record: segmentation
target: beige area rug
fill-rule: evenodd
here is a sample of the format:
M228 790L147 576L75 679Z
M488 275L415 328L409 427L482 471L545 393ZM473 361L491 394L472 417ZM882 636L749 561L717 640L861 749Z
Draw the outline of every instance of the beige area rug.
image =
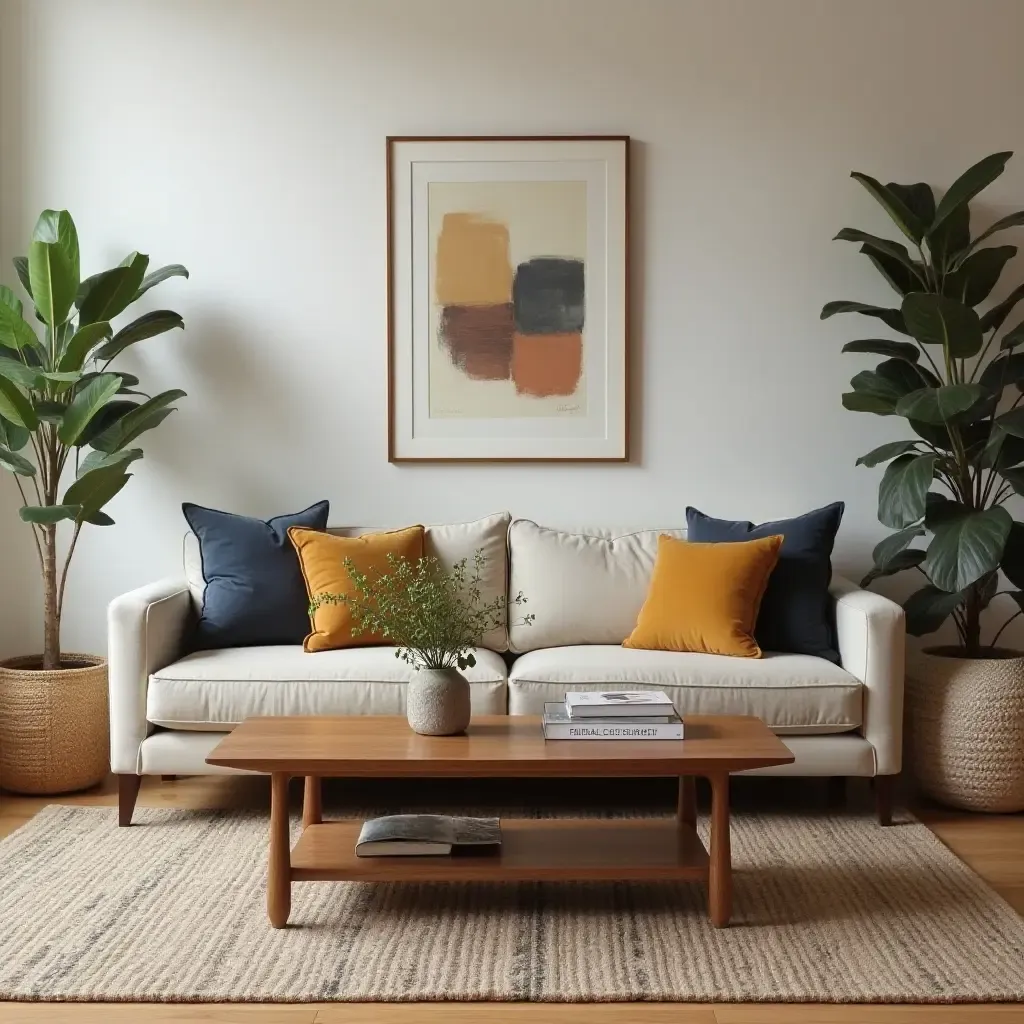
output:
M290 927L271 930L264 913L266 818L261 813L137 810L133 829L117 829L114 810L51 806L0 844L0 999L227 1001L425 1000L988 1001L1024 999L1024 920L919 823L881 829L869 817L740 813L734 818L735 914L733 927L717 931L707 922L703 889L692 884L430 885L295 883Z

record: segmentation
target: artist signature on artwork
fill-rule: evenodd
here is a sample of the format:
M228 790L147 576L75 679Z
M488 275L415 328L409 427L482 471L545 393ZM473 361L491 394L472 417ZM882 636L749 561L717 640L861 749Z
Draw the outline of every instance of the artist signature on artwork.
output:
M567 414L576 413L582 410L578 403L558 403L556 407L556 412Z

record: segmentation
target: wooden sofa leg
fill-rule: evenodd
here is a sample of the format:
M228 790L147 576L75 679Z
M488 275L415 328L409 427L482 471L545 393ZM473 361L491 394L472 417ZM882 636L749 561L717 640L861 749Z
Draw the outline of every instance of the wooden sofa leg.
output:
M130 826L138 794L140 789L142 776L133 774L118 774L118 824L122 827Z
M876 807L879 824L884 827L892 826L893 795L895 776L891 775L881 775L874 778L874 783Z

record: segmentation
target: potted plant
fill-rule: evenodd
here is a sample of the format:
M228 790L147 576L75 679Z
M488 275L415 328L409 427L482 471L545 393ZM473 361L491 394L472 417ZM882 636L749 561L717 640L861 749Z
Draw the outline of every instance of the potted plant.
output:
M108 765L106 662L103 657L62 652L60 630L68 570L82 527L114 524L103 508L128 483L130 465L144 454L133 442L168 416L184 391L171 390L150 397L137 389L140 380L131 374L110 369L111 363L132 344L184 325L181 316L170 310L149 311L115 330L113 321L154 286L174 276L188 277L185 267L173 264L148 272L149 257L133 251L115 268L81 279L78 234L69 212L45 210L36 223L27 256L14 259L16 272L33 308L29 315L12 289L0 284L0 464L13 473L24 503L19 512L33 538L43 582L43 653L0 661L0 786L24 793L55 793L84 788L102 780ZM65 545L58 544L58 526L70 531Z
M928 635L952 618L958 643L927 648L909 661L907 691L911 759L922 788L931 796L960 807L993 811L1024 810L1024 655L998 645L1004 629L1024 611L1024 524L1014 520L1006 506L1024 487L1024 322L1009 319L1024 293L1020 283L994 304L987 302L1016 246L981 244L997 233L1024 224L1024 210L1005 216L972 237L970 202L1000 175L1012 154L1004 151L981 160L957 179L937 202L928 184L884 184L862 172L852 174L883 208L910 245L851 228L843 228L835 238L856 243L899 297L891 308L847 300L827 303L820 317L853 312L879 321L902 338L867 338L847 342L842 351L883 357L875 369L857 372L842 400L847 409L905 420L903 435L856 460L869 468L887 463L879 485L878 516L894 532L873 549L874 566L863 582L909 570L922 576L922 585L903 603L910 635ZM999 624L995 629L984 628L989 615Z
M367 632L382 635L397 645L396 656L417 670L407 689L407 716L411 729L423 735L452 735L464 732L470 721L470 686L462 671L477 663L473 651L485 634L506 624L507 601L504 595L484 604L480 587L485 556L477 550L470 570L467 559L461 559L448 571L432 556L421 557L414 563L388 555L389 571L372 579L357 569L350 558L344 563L354 590L351 594L322 593L311 598L310 613L323 604L346 604L351 612L353 637ZM520 591L512 601L518 607L528 601ZM521 621L532 625L534 616L526 614Z

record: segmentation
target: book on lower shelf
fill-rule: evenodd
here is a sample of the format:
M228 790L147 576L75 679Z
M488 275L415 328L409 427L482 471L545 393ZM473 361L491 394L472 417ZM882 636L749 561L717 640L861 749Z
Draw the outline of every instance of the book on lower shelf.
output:
M461 850L480 848L480 852L501 845L500 819L426 814L403 814L378 817L364 821L356 845L356 855L360 857L395 856L427 856L448 855Z
M684 738L683 722L674 712L668 715L632 716L624 718L601 718L589 717L581 719L571 717L567 712L564 703L549 702L544 704L543 727L544 739L553 740L679 740Z
M570 691L565 694L565 709L571 719L593 718L619 718L675 715L675 708L670 698L663 691L649 690L636 691L630 690L605 690L601 691Z

